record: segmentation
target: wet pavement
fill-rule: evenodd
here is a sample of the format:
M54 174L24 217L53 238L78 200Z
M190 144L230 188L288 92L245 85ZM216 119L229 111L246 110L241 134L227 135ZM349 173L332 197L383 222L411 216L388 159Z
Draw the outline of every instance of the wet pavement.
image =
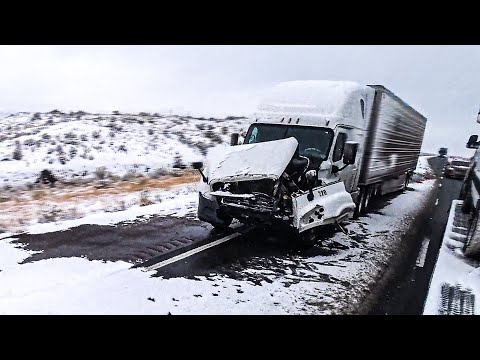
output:
M378 315L422 315L423 309L431 278L439 251L448 217L449 210L453 200L458 198L463 181L443 177L443 172L446 162L446 158L434 157L429 162L439 179L436 200L426 221L422 226L423 230L418 236L417 246L412 247L411 251L406 254L405 258L385 292L369 314Z

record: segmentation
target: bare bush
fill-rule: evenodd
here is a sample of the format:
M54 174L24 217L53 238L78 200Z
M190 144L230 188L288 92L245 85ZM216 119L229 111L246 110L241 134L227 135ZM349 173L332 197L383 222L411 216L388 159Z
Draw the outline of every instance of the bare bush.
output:
M24 145L29 146L34 146L35 144L35 140L32 138L28 138L30 139L26 139L24 142Z
M96 139L100 138L100 131L97 130L92 132L92 136L95 140Z
M23 156L23 155L20 142L18 141L19 140L15 141L15 150L13 152L12 156L14 160L21 160Z
M57 206L53 206L45 211L42 211L39 215L38 223L46 223L58 221L61 211Z
M138 172L137 171L133 169L129 169L122 177L122 181L130 181L139 177L140 176Z
M206 156L208 151L209 145L201 141L198 142L194 144L199 150L200 152L203 156Z
M154 204L154 202L149 199L149 194L151 193L147 190L145 190L141 192L139 201L139 205L141 206L145 206Z
M173 164L173 168L181 169L185 169L186 167L186 166L183 161L183 157L177 152L175 155Z
M211 139L213 143L221 144L223 143L223 139L221 138L219 134L216 133L212 130L208 130L204 133L205 135L205 137Z
M151 179L152 178L157 179L163 176L165 176L169 175L170 172L166 169L161 167L156 169L150 174Z
M72 131L64 134L65 139L77 139L77 135L73 132Z
M94 173L96 178L100 180L102 180L106 177L107 173L106 168L105 166L100 166L102 167L97 167Z

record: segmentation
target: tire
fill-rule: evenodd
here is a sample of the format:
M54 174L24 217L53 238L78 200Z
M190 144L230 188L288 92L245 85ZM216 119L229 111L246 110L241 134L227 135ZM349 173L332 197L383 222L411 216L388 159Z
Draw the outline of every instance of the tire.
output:
M366 188L365 195L363 202L364 202L363 205L362 210L365 214L368 209L372 199L373 195L373 187L370 186Z
M302 245L307 247L311 247L315 245L317 241L317 240L315 232L315 228L313 228L305 231L299 234L299 239Z
M357 202L353 218L356 219L358 219L360 215L364 213L364 207L366 192L366 188L362 187L361 189L360 187L360 191Z
M410 175L407 174L404 185L403 190L403 192L406 192L407 190L407 188L410 182Z
M211 224L214 228L220 230L224 230L228 229L233 220L233 218L229 216L222 214L218 214L217 216L220 222L212 223Z

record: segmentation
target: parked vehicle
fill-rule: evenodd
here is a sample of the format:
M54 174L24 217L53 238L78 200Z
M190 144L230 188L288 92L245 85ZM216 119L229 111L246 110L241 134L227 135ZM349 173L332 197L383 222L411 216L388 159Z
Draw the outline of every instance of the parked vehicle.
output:
M261 104L246 134L244 144L238 145L236 135L231 147L221 147L212 149L207 156L206 167L202 172L202 162L195 165L203 175L198 185L199 193L198 218L217 227L227 227L234 217L244 223L287 224L305 240L314 241L313 229L323 225L335 223L339 225L341 221L364 213L373 197L405 189L417 164L427 119L382 85L363 86L350 82L318 81L294 81L278 84Z
M464 179L470 166L470 159L467 159L459 157L450 157L446 165L444 174L446 178Z
M464 254L469 257L480 257L480 224L479 222L480 202L480 143L478 140L478 135L471 135L467 143L466 147L470 149L476 149L476 150L466 174L459 198L464 201L461 208L463 213L471 215L468 225L468 230L464 248ZM480 123L480 111L477 117L477 123Z

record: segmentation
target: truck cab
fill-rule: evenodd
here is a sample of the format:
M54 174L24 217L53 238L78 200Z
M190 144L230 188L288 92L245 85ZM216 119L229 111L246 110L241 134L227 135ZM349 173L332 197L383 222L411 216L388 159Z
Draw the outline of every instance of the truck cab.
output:
M385 98L388 91L382 87L360 85L353 82L319 81L293 81L280 84L274 88L259 106L246 133L243 144L234 143L229 147L217 147L209 151L198 187L199 193L198 218L217 227L227 227L234 217L243 223L258 223L267 224L282 223L288 225L304 238L311 238L312 230L320 226L334 223L338 225L345 220L359 215L375 192L388 192L386 184L395 189L401 189L411 165L416 166L420 146L416 143L410 146L417 158L412 160L406 150L401 153L389 152L388 146L398 150L397 143L403 141L397 133L401 130L392 118L403 120L405 109L403 104L393 99L395 107ZM396 125L395 129L385 129L392 124ZM414 137L410 130L409 139ZM425 130L420 125L415 128ZM419 141L423 140L423 131Z

